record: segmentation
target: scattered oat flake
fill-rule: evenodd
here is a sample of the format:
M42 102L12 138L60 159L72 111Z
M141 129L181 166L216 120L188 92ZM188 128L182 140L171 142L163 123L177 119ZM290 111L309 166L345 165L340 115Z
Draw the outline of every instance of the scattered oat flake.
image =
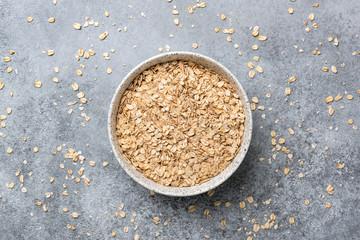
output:
M253 79L255 75L255 71L251 70L248 75L249 75L250 78Z
M55 22L55 18L51 17L53 18L49 18L48 21L50 23L54 23Z
M215 204L212 205L216 206L220 206L221 205L221 201L220 200L213 203Z
M332 72L336 74L338 71L336 67L337 66L332 65L331 68Z
M325 205L327 208L331 208L332 206L332 204L327 202L326 201Z
M309 20L312 21L313 21L315 17L314 18L314 13L310 13L309 16Z
M258 232L260 229L260 225L257 223L255 223L253 227L253 231L256 232Z
M333 101L334 99L332 96L328 96L325 100L326 103L329 103Z
M251 69L255 68L254 67L254 64L251 62L249 62L245 65L247 66Z
M190 14L192 14L194 9L190 6L187 7Z
M250 106L251 110L254 111L256 110L256 106L255 103L251 103Z
M290 224L294 224L295 220L294 217L290 217L289 220Z
M28 21L29 23L33 21L35 19L32 17L28 17L27 19L27 23Z
M344 164L338 163L337 166L339 169L343 169L344 168Z
M259 103L259 101L257 97L252 97L252 101L255 103Z
M74 83L72 83L72 87L74 91L78 91L79 87L78 84Z
M328 185L326 189L326 190L329 195L333 195L334 193L334 186L332 185Z
M293 14L294 12L293 8L291 7L289 7L288 10L289 14Z
M221 14L221 19L224 20L226 19L226 16L223 14Z
M294 131L292 128L289 128L288 130L291 135L294 135L295 132Z
M76 30L81 30L82 26L80 23L74 23L73 26Z
M41 88L42 84L41 81L35 81L34 84L35 87L40 88Z
M13 152L13 151L11 147L7 147L9 148L5 151L9 154Z
M291 94L291 90L288 86L285 90L286 95L290 95Z
M259 39L257 40L263 41L267 40L267 36L263 36L261 35L257 37Z
M293 76L291 77L287 80L291 83L295 81L296 81L296 76Z
M342 94L338 94L335 98L335 100L334 98L335 102L337 102L343 98L343 95Z
M198 6L202 8L206 7L207 4L205 2L201 2Z
M257 37L259 35L259 31L260 27L259 26L255 26L253 29L252 36Z
M76 71L77 75L82 76L83 75L82 70L78 69Z
M196 210L196 206L194 205L190 205L188 208L189 213L190 212L194 212Z
M50 56L54 55L55 51L54 53L54 50L47 50L47 55Z
M15 185L14 181L13 183L12 181L11 183L6 186L10 189L13 189Z
M345 97L349 100L351 100L355 97L352 95L348 95Z
M256 70L260 73L263 73L263 70L261 66L256 66Z
M223 219L221 221L221 226L224 227L226 226L226 221L227 220Z
M74 23L73 26L76 30L80 30L81 28L81 24L79 23Z
M109 67L107 70L107 74L111 74L112 72L112 67Z
M99 35L99 40L104 40L109 34L107 31Z
M198 44L194 43L193 42L192 46L195 50L196 49L198 48Z
M160 222L160 218L158 217L153 217L152 219L155 224L158 224Z
M213 189L211 190L206 193L208 197L211 197L215 192Z

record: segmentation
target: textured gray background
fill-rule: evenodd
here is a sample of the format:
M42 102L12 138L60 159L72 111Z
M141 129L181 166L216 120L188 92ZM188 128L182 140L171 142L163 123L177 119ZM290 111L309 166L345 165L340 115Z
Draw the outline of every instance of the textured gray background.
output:
M313 1L208 1L206 8L197 9L191 16L186 7L196 1L95 1L59 1L55 7L51 1L19 1L1 0L0 5L0 36L1 70L0 81L6 84L0 92L0 115L5 114L6 108L11 107L13 111L6 121L6 128L0 129L4 135L0 140L0 239L109 239L114 230L117 239L133 239L134 234L139 234L142 239L155 239L155 231L161 233L156 239L204 239L204 234L209 234L212 239L246 239L251 236L255 239L356 239L360 237L359 131L351 127L360 126L359 95L359 55L352 56L353 51L359 52L360 1L331 1L319 0L319 8L312 7ZM151 197L148 191L134 182L120 167L111 151L106 129L108 109L112 95L123 77L140 62L158 53L158 47L170 46L172 51L180 50L197 52L213 58L228 67L238 78L250 97L257 96L266 110L253 112L254 122L253 140L246 158L237 172L210 197L203 195L186 198L174 198L158 195ZM82 166L64 158L67 147L80 151L86 157L84 174L91 180L90 186L65 179L67 168L76 172ZM272 153L270 130L287 139L285 145L294 156L291 160L282 151L269 163ZM264 215L276 214L278 229L260 230L254 237L251 220L264 224ZM80 112L79 105L67 106L67 101L77 101L76 94L71 88L71 82L77 82L89 101ZM246 64L256 55L261 57L258 63L265 72L249 80ZM335 96L340 93L345 96L341 101L331 104L335 109L335 114L329 117L324 99L330 95ZM78 32L71 25L76 22L84 24L86 15L100 23L99 27L90 26ZM304 23L312 11L315 15L319 28L306 34ZM79 48L96 50L96 55L79 62L74 58ZM225 34L213 32L216 26L235 29L232 43L227 43ZM250 26L260 25L260 33L269 37L267 41L261 42L251 36ZM180 13L178 17L183 25L182 29L174 25L171 11L175 4ZM247 202L246 209L239 209L239 202L244 200L252 195L257 207ZM22 193L19 178L14 175L18 169L23 175L27 193ZM339 73L323 72L320 67L336 65ZM122 202L127 218L114 218ZM81 78L74 73L80 63L86 65ZM110 54L111 60L104 60L101 54L113 48L117 51ZM326 40L332 35L340 40L338 48ZM335 194L331 196L324 191L329 184L335 185ZM80 125L84 120L81 111L92 117L84 128ZM9 63L2 61L12 49L16 51ZM106 30L110 33L105 41L100 41L97 36ZM38 201L48 204L48 213L34 203ZM55 49L55 55L50 57L41 52L48 49ZM186 210L191 203L197 206L196 212L190 213ZM18 74L5 72L8 65L18 70ZM288 84L287 77L297 75L296 83ZM42 81L43 88L35 88L33 83L36 79ZM156 226L151 220L155 216L160 217L162 223ZM54 156L50 153L63 144L67 145ZM202 215L205 208L210 209L211 219ZM74 220L69 214L75 210L81 215ZM285 95L285 87L292 87L291 96ZM68 196L62 196L64 182L67 186ZM8 189L5 183L15 182L14 189ZM285 177L284 170L287 166L293 172ZM312 52L317 47L322 55L313 56ZM345 164L344 169L337 169L338 160ZM130 223L133 211L137 214L135 223ZM259 44L259 51L250 50L253 44ZM352 102L345 99L346 94L354 95ZM290 127L296 131L294 137L286 130ZM295 217L295 224L289 225L289 216ZM125 26L129 29L126 33L116 31ZM114 67L111 75L106 74L107 67ZM59 77L60 83L52 83L53 76ZM28 16L35 17L32 23L25 22ZM13 148L13 154L5 153L8 146ZM221 206L214 207L213 202L222 200ZM224 228L219 223L224 217L227 223ZM197 49L191 48L194 42L202 45ZM129 233L121 232L124 226L129 226ZM220 19L221 12L227 16L226 22ZM76 231L68 229L67 224L75 225ZM56 22L51 24L46 21L55 16ZM167 218L172 219L166 227L162 225ZM294 15L287 13L290 6L294 8ZM96 161L96 167L89 166L88 161ZM54 192L50 198L45 197L45 192ZM331 202L332 208L326 208L324 202ZM64 207L70 208L70 213L61 212ZM305 206L304 199L310 199L310 206ZM55 75L54 66L59 67L60 73ZM354 125L346 124L350 118L354 119ZM36 146L40 148L37 154L31 150ZM111 13L108 19L104 14L105 9ZM66 113L71 108L75 110L71 116ZM233 203L230 207L223 206L226 201ZM104 161L110 162L106 168L101 165ZM50 185L49 178L55 176L55 181ZM270 198L272 202L267 205L262 203ZM64 170L59 167L60 163L66 164ZM303 173L304 178L298 178L298 173ZM239 49L233 48L235 43L239 44ZM29 137L25 143L21 137ZM330 131L329 126L339 129ZM244 55L237 56L240 49ZM318 144L314 150L311 144ZM271 98L265 96L269 91Z

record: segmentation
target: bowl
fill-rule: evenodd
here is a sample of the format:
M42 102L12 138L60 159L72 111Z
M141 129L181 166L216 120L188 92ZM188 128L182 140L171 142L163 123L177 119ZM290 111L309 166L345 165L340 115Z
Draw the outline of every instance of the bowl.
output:
M180 197L192 196L207 192L208 191L217 187L229 178L238 168L244 159L250 145L252 133L252 115L248 98L243 88L235 76L226 68L218 62L208 57L196 53L186 52L172 52L158 55L146 60L138 65L130 72L126 76L122 81L116 90L111 102L108 118L108 133L113 151L117 159L122 167L129 176L144 187L157 193L169 196ZM175 60L192 61L211 69L228 80L235 89L241 100L245 111L245 127L242 144L238 153L226 169L219 174L208 181L200 184L188 187L177 187L165 186L155 182L147 178L133 167L121 152L116 133L117 113L118 115L119 104L123 94L134 79L145 70L155 65L162 63L174 61Z

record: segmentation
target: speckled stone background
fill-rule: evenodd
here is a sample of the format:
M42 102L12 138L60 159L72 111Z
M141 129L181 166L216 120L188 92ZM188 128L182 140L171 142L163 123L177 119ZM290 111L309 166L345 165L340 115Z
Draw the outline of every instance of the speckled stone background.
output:
M319 1L318 9L312 6L315 1L208 1L206 8L197 8L192 15L187 12L187 5L195 5L195 1L94 1L59 1L55 7L51 1L16 1L2 0L0 4L0 36L1 70L0 79L5 85L0 92L0 115L6 115L6 108L13 108L12 114L7 116L6 127L1 129L0 150L0 239L111 239L114 231L117 239L133 239L136 233L143 239L204 239L207 233L211 239L265 239L358 239L360 235L360 185L359 181L360 137L356 126L360 127L359 94L360 87L359 74L359 53L360 1ZM256 96L260 101L257 105L266 109L253 111L254 121L253 141L246 158L237 172L210 197L203 195L186 198L173 198L159 195L151 196L148 191L134 182L121 168L111 151L107 133L107 115L111 97L123 77L135 66L144 60L159 53L157 48L170 45L170 51L180 50L201 53L219 61L237 76L250 98ZM272 151L271 130L286 140L284 146L291 151L292 158L283 152ZM75 81L88 99L81 112L79 103L69 107L66 103L78 100L71 86ZM86 159L82 165L64 157L68 147L80 151ZM253 223L265 224L271 213L277 216L271 228L254 233ZM88 187L83 180L77 184L66 171L71 168L76 179L80 167L85 167L84 174L91 182ZM251 61L265 69L263 73L249 79L247 61ZM78 22L84 25L86 16L100 23L98 27L90 26L79 31L73 28L73 23ZM225 34L213 32L216 26L235 29L231 43L227 42ZM79 48L94 50L97 55L77 61L75 57ZM260 34L268 36L268 41L260 41L251 36L250 27L260 26ZM345 96L340 101L326 104L325 97L339 95ZM322 71L321 67L335 65L338 70L337 74ZM122 202L126 218L114 217ZM10 62L5 63L3 58L10 55L7 50L16 50ZM97 38L105 30L110 34L103 42ZM76 75L75 70L80 68L79 64L84 64L83 76ZM336 188L332 196L325 191L329 184ZM41 52L52 48L56 53L51 57ZM339 40L339 47L327 40L332 36ZM187 208L191 204L196 204L196 212L189 213ZM41 206L36 206L36 202L46 203L48 211L44 212ZM174 26L173 18L178 17L183 27ZM23 184L15 174L17 170L25 177ZM329 104L336 110L332 117L328 113ZM102 52L110 52L110 60L103 59ZM288 83L288 76L297 76L295 83ZM311 12L315 14L315 20L309 23L308 17ZM246 209L239 208L239 201L246 201ZM308 21L311 31L306 33L304 21ZM92 119L87 123L80 113L84 113ZM155 226L152 217L160 217L160 223ZM171 12L175 5L180 14L175 16ZM37 89L33 83L40 80L43 86ZM286 86L292 89L290 97L285 94ZM80 213L77 219L71 217L71 211ZM251 205L246 199L251 195L255 201ZM210 210L210 218L203 215L206 208ZM253 44L260 46L256 52L250 48ZM6 73L7 66L12 66L14 72ZM58 146L67 145L53 156ZM105 73L108 66L113 68L112 74ZM288 13L288 7L295 9L293 16ZM12 190L6 186L11 182L16 183ZM222 205L216 207L212 204L219 199ZM224 22L220 17L222 12L228 17ZM287 166L291 170L287 176L283 173ZM57 75L52 68L56 66L61 70ZM55 23L48 23L49 17L55 17ZM289 135L288 128L294 129L295 135ZM91 167L88 161L95 161L97 166ZM28 23L26 18L32 16L34 22ZM312 55L317 47L321 55ZM52 77L57 77L60 83L53 83ZM10 155L6 151L10 146L14 150ZM336 166L339 162L345 166L342 170ZM289 217L294 217L295 223L289 224ZM192 48L192 43L198 43L199 49ZM353 101L345 98L350 94L354 96ZM325 206L325 202L332 203L331 209ZM39 152L33 153L33 147L39 147ZM129 227L129 232L123 233L124 226ZM105 10L109 10L110 18L104 15ZM260 60L255 63L253 56L259 56ZM303 203L306 199L310 200L309 207ZM219 223L226 218L225 228ZM312 27L314 21L318 24L317 30ZM351 126L347 123L349 119L355 120ZM52 183L48 182L52 176L56 180ZM106 161L110 163L105 168L102 164ZM47 199L45 193L54 193ZM68 208L70 212L63 212L62 208ZM224 207L229 200L232 206ZM68 115L68 109L73 109L73 113ZM69 230L68 223L76 229ZM168 226L162 225L169 218ZM20 191L25 186L27 193ZM66 168L59 168L62 162ZM68 196L62 194L66 189Z

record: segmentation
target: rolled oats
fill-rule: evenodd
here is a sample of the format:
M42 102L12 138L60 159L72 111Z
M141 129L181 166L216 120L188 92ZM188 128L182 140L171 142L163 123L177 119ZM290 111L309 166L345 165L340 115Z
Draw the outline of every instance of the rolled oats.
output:
M117 128L116 132L121 151L132 165L146 177L163 185L176 187L191 186L205 182L222 172L231 162L238 152L241 145L245 127L245 113L243 105L235 91L228 81L211 70L192 62L175 61L157 65L146 70L138 76L124 93L120 103L117 119Z

